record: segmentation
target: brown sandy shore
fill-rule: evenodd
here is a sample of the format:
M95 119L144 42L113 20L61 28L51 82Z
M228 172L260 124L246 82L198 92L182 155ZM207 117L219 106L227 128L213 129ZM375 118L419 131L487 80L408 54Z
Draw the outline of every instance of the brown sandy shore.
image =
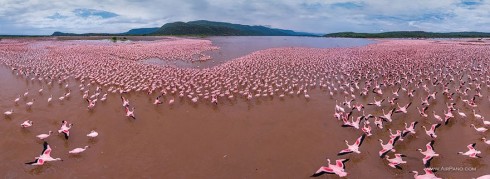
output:
M316 86L309 90L310 99L306 99L301 95L287 96L281 101L278 96L249 100L240 99L227 101L222 99L216 106L208 102L200 102L197 106L186 99L177 98L174 105L163 104L158 106L152 104L155 96L148 96L146 92L132 92L125 94L136 108L137 120L132 120L125 117L119 94L109 94L106 102L99 103L93 111L87 110L87 103L78 89L79 81L72 78L67 81L73 89L70 99L60 102L56 98L66 93L65 89L56 83L49 87L44 83L17 75L3 63L0 67L0 112L14 109L14 116L0 119L0 178L28 178L32 177L51 178L307 178L329 159L350 158L346 164L347 178L413 178L412 170L423 172L422 155L416 149L425 149L425 144L431 140L420 126L434 124L434 117L422 118L415 107L420 105L420 99L428 94L420 90L412 100L404 94L400 96L399 104L414 103L407 114L395 114L393 123L387 125L381 130L373 126L373 136L366 138L361 147L361 154L350 154L340 157L335 155L346 146L344 140L352 142L363 133L359 130L339 127L342 123L333 117L335 101L344 101L344 95L339 91L331 98L327 90ZM471 122L481 126L481 122L474 119L471 109L458 100L456 107L470 117L461 120L454 111L455 118L449 125L438 128L435 149L440 155L432 161L432 167L463 167L473 171L440 171L435 174L443 178L472 178L490 173L490 147L479 140L484 136L490 138L489 132L480 134L470 127ZM477 44L462 44L456 41L439 42L427 41L381 40L380 43L364 47L337 49L354 55L365 56L382 52L408 58L416 51L430 51L432 47L440 54L444 44L462 52L451 58L467 60L468 56L482 58L477 63L488 72L488 67L490 47ZM397 152L408 156L402 170L393 169L387 165L387 160L379 158L378 152L381 148L378 139L388 140L389 135L388 128L403 129L403 122L421 121L415 133L396 145ZM41 152L43 143L34 136L51 130L56 133L47 140L53 149L52 156L61 158L65 161L51 162L39 167L25 165ZM484 81L489 76L482 76L482 99L478 101L478 113L490 119L488 88ZM436 110L442 117L447 102L442 94L442 88L434 87L430 90L440 91L435 101L431 103L429 116ZM473 159L455 153L466 150L466 145L476 142L483 158ZM74 124L69 141L57 134L62 119ZM366 106L366 112L378 116L382 115L381 108L387 110L394 108L385 102L382 107ZM87 145L91 146L81 155L69 155L68 150ZM357 97L355 103L366 104L373 101L374 93L366 97ZM15 106L13 100L22 93L30 89L29 99L21 98L19 105ZM34 120L34 126L24 130L18 126L26 119ZM100 133L96 140L90 140L85 136L93 128ZM389 98L394 87L385 87L385 94L377 97ZM31 109L26 109L25 103L33 98L37 99ZM51 94L55 97L51 105L46 100ZM331 174L319 178L338 178ZM39 88L45 88L42 94L36 93ZM385 49L396 49L387 53ZM448 59L454 54L443 56ZM392 48L399 45L404 48Z

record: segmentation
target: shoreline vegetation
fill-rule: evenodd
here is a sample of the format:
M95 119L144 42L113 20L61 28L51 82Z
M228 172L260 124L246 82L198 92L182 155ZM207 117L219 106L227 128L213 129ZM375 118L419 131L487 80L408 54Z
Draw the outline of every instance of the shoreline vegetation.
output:
M490 33L480 32L454 32L440 33L436 32L414 31L391 31L393 32L371 33L366 33L346 32L332 33L324 35L323 37L328 37L349 38L486 38L490 37Z

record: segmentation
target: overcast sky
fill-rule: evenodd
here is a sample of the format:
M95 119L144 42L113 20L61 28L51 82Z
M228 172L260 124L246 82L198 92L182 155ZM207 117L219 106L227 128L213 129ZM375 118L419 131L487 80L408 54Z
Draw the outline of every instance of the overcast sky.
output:
M365 32L375 32L405 30L417 30L443 32L454 31L481 31L490 32L490 0L379 0L357 1L329 0L96 0L0 0L0 34L35 35L46 35L57 31L77 33L98 32L119 33L133 28L152 27L159 27L167 22L201 20L219 21L252 25L262 25L298 31L317 33L327 33L344 31Z

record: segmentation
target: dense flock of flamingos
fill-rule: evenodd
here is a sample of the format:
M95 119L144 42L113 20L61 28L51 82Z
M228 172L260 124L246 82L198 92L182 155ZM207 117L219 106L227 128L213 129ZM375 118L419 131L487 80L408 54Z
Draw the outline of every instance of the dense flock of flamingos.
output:
M76 91L82 93L88 109L96 108L98 103L106 101L108 95L119 95L128 118L137 119L134 108L124 94L132 92L145 93L154 100L154 105L171 105L176 102L188 103L194 105L205 103L217 105L234 101L269 100L286 100L290 97L300 97L311 101L310 91L317 90L328 94L336 103L333 114L324 118L361 135L354 141L345 140L346 148L338 153L339 158L332 164L330 160L311 176L315 177L325 174L335 174L341 177L347 176L346 162L349 155L360 155L363 141L376 137L380 144L378 157L395 170L402 170L407 163L404 159L405 155L396 151L397 146L403 145L405 139L417 136L417 140L426 140L426 146L420 146L420 162L412 165L424 165L424 175L414 170L414 178L438 178L431 167L431 160L439 160L440 156L437 152L437 129L450 127L452 123L468 123L481 136L480 140L467 140L467 145L457 149L460 156L477 159L488 156L478 148L490 147L490 140L485 139L490 122L490 118L479 113L487 107L481 104L489 100L490 78L489 67L490 47L481 45L463 45L455 43L439 44L427 41L394 40L360 48L348 49L279 48L263 50L210 68L199 69L143 64L138 61L150 58L160 58L166 60L189 59L206 51L216 49L209 40L191 39L174 39L162 41L119 43L113 44L104 42L88 43L81 41L69 41L1 40L0 45L0 63L11 69L13 74L23 77L27 80L43 82L45 89L58 84L66 90L64 96L35 97L40 93L48 93L43 89L32 89L12 98L12 105L24 105L29 108L36 103L35 99L55 103L69 98L71 93ZM51 157L51 147L44 141L41 155L26 164L38 165L62 159ZM398 122L402 116L414 111L418 112L418 118L411 121L401 121L405 128L391 128L390 123ZM70 129L77 126L62 120L58 133L69 140ZM24 128L35 126L36 121L25 120L19 125ZM4 111L4 118L15 118L15 110ZM84 152L88 146L68 151L74 154ZM45 141L53 132L35 136ZM433 110L434 105L446 105L444 111ZM389 131L390 136L378 136L378 131ZM91 130L86 136L94 138L99 134ZM68 79L77 79L77 84L70 83ZM22 97L27 103L21 104ZM489 178L490 174L479 178Z

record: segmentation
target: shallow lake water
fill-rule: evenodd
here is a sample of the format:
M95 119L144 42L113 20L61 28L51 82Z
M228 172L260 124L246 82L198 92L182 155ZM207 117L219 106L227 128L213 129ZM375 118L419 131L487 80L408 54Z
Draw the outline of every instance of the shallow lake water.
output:
M179 60L175 60L171 62L164 60L160 60L157 58L153 58L141 61L142 63L158 65L167 65L186 68L206 68L218 65L230 60L244 56L257 51L272 48L294 47L317 48L334 48L357 47L375 43L376 40L347 38L335 38L313 37L280 36L226 36L224 37L210 37L204 38L212 41L212 44L220 48L219 50L215 50L204 52L203 55L210 56L212 60L199 61L199 55L192 58L196 61L192 62Z

